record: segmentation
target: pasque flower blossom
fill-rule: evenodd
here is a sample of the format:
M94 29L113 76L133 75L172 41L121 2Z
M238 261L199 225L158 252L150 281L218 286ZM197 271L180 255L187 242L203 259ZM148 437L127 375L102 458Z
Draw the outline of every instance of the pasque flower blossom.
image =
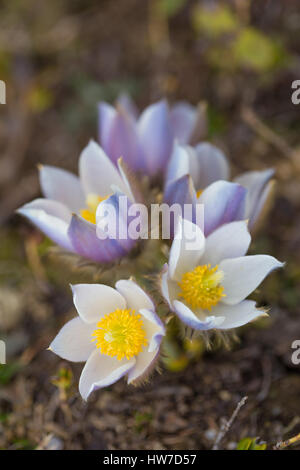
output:
M281 262L269 255L261 255L245 256L251 240L246 221L239 221L223 225L206 238L200 228L191 222L180 218L170 252L169 261L164 267L161 276L161 291L170 308L184 324L196 330L229 329L241 326L264 314L263 310L257 309L254 301L245 300L272 270L284 266Z
M208 142L203 142L194 147L179 145L175 145L169 164L165 185L165 201L170 204L177 203L196 202L205 204L205 209L207 220L205 220L205 233L208 234L223 223L237 220L248 219L249 229L253 230L268 200L273 185L271 179L274 173L272 169L260 171L252 171L244 173L235 178L233 184L228 182L230 172L228 162L223 152Z
M149 106L139 116L136 107L127 95L123 95L118 98L116 108L102 101L99 105L99 138L102 146L109 157L115 162L121 156L128 165L135 171L144 173L151 177L160 176L165 170L172 151L175 139L183 145L195 139L200 138L205 118L201 109L192 106L184 102L179 102L170 107L164 99Z
M128 181L119 161L119 169L115 166L96 142L91 141L80 155L79 164L79 177L65 170L50 166L40 166L40 185L45 198L39 198L19 208L17 212L25 216L56 243L66 249L98 262L110 262L127 254L136 242L128 237L121 240L108 238L99 239L99 227L96 231L96 214L98 206L104 201L113 205L119 218L127 221L126 207L119 204L119 195L127 196L128 206L135 200Z
M133 383L147 377L155 364L159 354L161 340L165 333L164 326L155 311L155 307L149 296L133 280L119 280L114 288L100 284L80 284L72 286L74 304L79 315L71 320L64 326L51 344L49 349L64 359L74 362L86 362L82 372L79 384L79 390L85 401L94 390L111 385L125 375L128 375L128 383Z

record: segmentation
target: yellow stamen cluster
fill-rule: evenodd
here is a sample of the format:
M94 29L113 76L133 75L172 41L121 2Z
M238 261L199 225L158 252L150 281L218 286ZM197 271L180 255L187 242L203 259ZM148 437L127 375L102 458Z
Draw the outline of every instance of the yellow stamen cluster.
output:
M179 296L183 298L188 305L192 307L192 309L206 309L211 310L212 307L218 304L221 298L225 296L223 292L224 288L220 283L223 278L223 272L218 270L218 265L213 268L212 269L209 263L208 265L197 266L193 271L187 272L183 275L181 281L177 283L181 289Z
M93 193L89 194L86 200L87 208L85 209L80 210L80 215L86 220L94 224L96 224L96 213L99 203L107 199L110 196L102 197L101 197L96 194L91 194Z
M196 195L198 199L199 198L203 192L203 191L204 190L200 189L196 191Z
M92 333L92 341L96 341L96 347L101 350L101 353L112 357L116 356L119 361L125 357L129 359L137 355L142 351L142 347L147 345L146 333L143 328L143 324L140 314L136 314L134 310L128 309L116 309L115 311L106 315L98 322L97 326L98 328Z

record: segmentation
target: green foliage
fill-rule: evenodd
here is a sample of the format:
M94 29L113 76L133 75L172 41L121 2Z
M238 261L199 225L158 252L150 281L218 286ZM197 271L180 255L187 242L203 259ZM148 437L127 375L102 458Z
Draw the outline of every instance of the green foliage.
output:
M8 421L9 415L8 413L0 413L0 423L4 424Z
M5 385L9 383L20 369L21 367L22 366L18 363L16 362L12 362L4 365L0 365L0 384Z
M238 66L249 68L257 72L261 72L269 70L280 64L283 60L283 49L275 41L256 29L251 27L247 27L240 32L232 45L232 51L234 60Z
M32 112L37 113L47 110L52 104L53 102L53 96L51 92L51 91L44 87L40 86L36 86L32 88L32 90L28 93L27 98L27 103L28 107Z
M97 117L97 102L102 101L113 102L121 92L128 92L132 97L136 96L139 86L137 81L133 79L116 80L112 80L106 83L102 83L89 77L79 71L71 76L70 85L74 95L64 108L63 112L66 124L73 131L77 131L83 126L91 126L96 127Z
M172 372L179 372L183 370L188 366L189 362L189 358L187 354L182 351L181 345L177 342L175 338L170 337L166 337L163 342L162 348L163 350L163 361L165 368Z
M257 437L253 438L248 438L248 437L239 441L238 445L237 443L237 449L235 450L266 450L267 446L265 443L257 444Z
M137 411L134 416L135 422L135 426L136 432L140 433L143 429L145 425L149 424L152 420L153 419L153 415L150 413L142 413Z
M159 11L163 16L167 17L171 17L178 13L182 7L186 4L186 0L158 0L157 5Z
M248 69L256 73L267 72L286 65L289 60L288 54L280 43L274 38L270 37L251 25L245 25L235 13L228 6L220 5L216 8L196 7L193 13L192 20L194 28L197 33L205 36L209 39L209 43L207 47L207 58L212 65L222 69L232 70L241 69Z
M55 377L51 380L52 384L56 386L59 390L60 396L62 400L66 399L70 391L73 384L73 374L70 368L65 367L61 367L58 372L57 376Z
M25 438L23 439L17 439L13 440L13 446L15 450L33 450L35 446L27 439Z
M196 31L201 32L213 38L217 38L222 35L234 32L238 27L238 21L236 17L233 13L230 8L224 5L220 5L216 8L209 9L201 6L195 8L192 19L193 19L193 24Z
M225 116L218 110L211 106L208 106L207 109L208 132L208 136L210 139L215 136L220 134L226 131L227 121Z

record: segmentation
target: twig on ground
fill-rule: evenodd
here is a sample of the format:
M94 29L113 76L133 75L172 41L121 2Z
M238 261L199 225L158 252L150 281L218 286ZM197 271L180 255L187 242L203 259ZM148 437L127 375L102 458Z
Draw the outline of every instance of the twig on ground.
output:
M300 433L295 436L285 441L280 441L275 444L273 448L275 450L280 450L284 449L289 446L293 444L298 443L300 442Z
M271 129L264 123L260 119L256 114L251 108L246 107L242 109L241 114L243 119L251 128L267 142L272 145L276 148L283 154L287 157L293 160L296 152L284 139Z
M263 377L261 389L257 396L257 398L260 402L266 399L268 395L270 388L272 380L272 364L271 360L269 356L265 356L262 362L263 372Z
M214 444L212 450L217 450L219 449L219 445L223 439L224 437L230 429L238 414L240 410L244 405L249 397L245 396L240 401L237 405L229 420L224 422L221 427L217 436Z

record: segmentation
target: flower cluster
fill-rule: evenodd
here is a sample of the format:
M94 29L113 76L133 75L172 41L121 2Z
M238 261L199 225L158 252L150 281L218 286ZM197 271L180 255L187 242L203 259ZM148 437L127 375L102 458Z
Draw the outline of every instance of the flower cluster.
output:
M79 177L62 169L48 166L40 166L40 184L44 196L25 205L18 210L63 249L107 266L129 255L132 263L143 249L142 241L130 236L129 225L133 218L132 209L136 202L148 201L153 193L169 207L190 205L189 216L176 216L170 224L171 243L168 256L169 243L161 238L166 258L159 271L151 273L156 280L151 298L132 278L119 280L114 287L102 284L81 284L72 286L74 304L79 315L65 325L51 344L50 349L64 359L76 362L85 362L79 385L80 394L86 400L93 390L110 385L126 374L129 383L136 383L148 376L159 358L162 341L166 333L165 317L157 311L161 299L182 325L198 331L235 329L267 313L256 306L255 301L246 299L271 271L283 265L270 255L246 256L251 240L250 233L256 228L273 189L273 169L245 173L230 181L229 164L223 152L208 142L198 142L206 121L200 108L195 108L185 103L178 103L171 108L165 101L150 105L139 117L135 106L127 96L123 95L118 100L115 107L105 103L99 103L99 134L101 146L92 140L79 157ZM107 234L100 222L107 206L113 208L116 216L115 223L121 229L123 236ZM204 207L204 219L199 223L196 215L198 206ZM164 194L149 190L160 184ZM147 178L147 185L137 185L142 176ZM140 250L131 250L140 244Z

